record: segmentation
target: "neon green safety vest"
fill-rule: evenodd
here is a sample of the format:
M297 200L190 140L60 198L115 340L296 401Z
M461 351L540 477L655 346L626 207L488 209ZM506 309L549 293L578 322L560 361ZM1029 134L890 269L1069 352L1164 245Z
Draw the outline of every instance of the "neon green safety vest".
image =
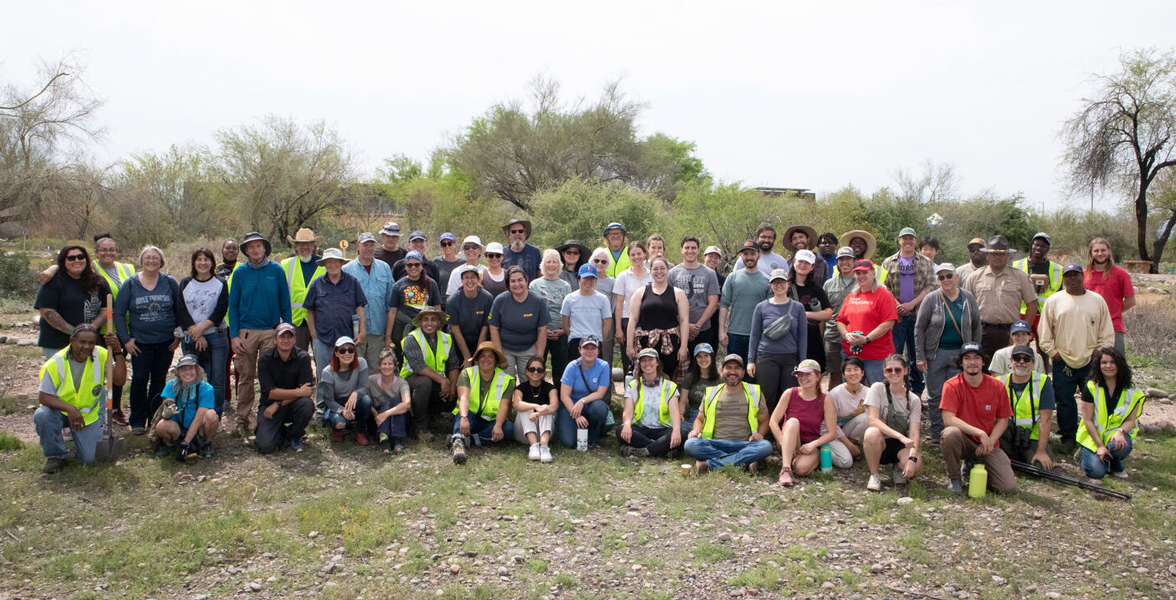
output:
M881 286L887 279L888 275L888 271L882 267L880 263L875 265L875 268L877 285Z
M663 377L660 384L659 424L669 427L672 423L669 408L669 401L678 391L678 386L673 382ZM629 382L628 389L635 397L634 422L640 423L644 410L643 386L642 379L638 377Z
M1049 283L1047 289L1038 295L1038 314L1040 314L1044 302L1048 297L1061 290L1062 286L1061 265L1053 261L1049 261L1048 273ZM1030 274L1030 268L1028 258L1024 258L1013 263L1014 268L1018 269L1027 274ZM1023 301L1020 309L1023 315L1026 311L1027 307Z
M487 420L496 419L504 391L515 379L496 367L493 376L493 390L487 395L485 405L481 405L482 397L480 390L482 380L478 367L474 366L465 369L465 373L470 382L469 405L469 411ZM455 407L452 414L459 415L459 407Z
M301 270L299 257L296 255L283 261L282 265L286 273L288 285L291 294L292 324L299 327L304 321L307 313L306 309L302 308L308 290L309 284L326 273L325 267L320 266L313 272L310 282L305 282Z
M705 421L702 436L707 439L712 439L715 426L717 399L723 389L724 385L719 385L707 390L707 398L704 398L704 408ZM759 426L758 419L758 404L761 396L760 385L741 382L749 406L748 415L748 421L752 433L756 432Z
M1047 376L1043 374L1034 372L1031 376L1030 380L1019 396L1014 393L1011 373L1000 376L999 380L1005 385L1014 414L1014 425L1031 429L1030 439L1039 440L1039 425L1038 421L1039 401L1042 390L1048 382ZM1026 392L1030 392L1027 399Z
M1120 392L1120 400L1115 410L1108 414L1104 389L1091 381L1087 381L1087 389L1094 400L1094 423L1102 439L1104 447L1113 434L1120 429L1121 425L1134 410L1138 407L1140 414L1145 400L1145 394L1143 390L1136 388L1127 389ZM1077 443L1093 452L1097 451L1097 446L1083 423L1079 426L1076 438ZM1136 427L1128 433L1134 437L1138 430L1138 417Z
M609 268L604 272L607 276L615 278L623 271L631 267L631 263L629 257L629 249L627 243L623 248L619 258L612 260L612 251L606 247L606 251L609 253L610 263Z
M100 264L96 264L94 268L107 282L112 294L112 298L116 300L121 283L116 283L115 281ZM115 262L115 269L118 275L120 282L125 282L128 278L136 273L134 266L126 263Z
M426 366L435 372L444 376L446 364L450 351L452 340L451 335L441 332L437 332L437 346L435 351L431 349L422 330L415 329L401 341L402 352L407 353L407 345L410 338L415 339L423 352ZM406 359L400 373L401 378L406 378L413 373Z
M107 348L96 347L93 355L87 358L80 384L75 387L71 370L66 364L70 350L70 345L54 354L43 366L40 377L48 374L56 389L56 396L65 403L75 407L81 412L86 427L97 421L100 413L101 403L104 396L104 366L107 359Z

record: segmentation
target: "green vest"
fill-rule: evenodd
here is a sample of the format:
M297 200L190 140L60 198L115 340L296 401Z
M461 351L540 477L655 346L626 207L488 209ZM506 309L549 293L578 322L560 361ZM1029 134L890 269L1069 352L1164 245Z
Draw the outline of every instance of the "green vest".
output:
M660 384L659 423L664 426L672 425L668 402L678 391L678 386L673 382L663 377ZM642 379L638 377L629 382L628 389L635 397L634 423L640 423L644 410L644 404Z
M71 370L66 364L70 350L68 345L51 357L41 368L41 378L47 373L54 385L57 397L64 402L78 409L83 416L84 425L88 426L97 421L105 391L103 386L104 376L104 368L107 358L107 348L96 347L93 355L87 358L80 384L75 387Z
M1108 413L1104 389L1091 381L1087 381L1087 389L1094 400L1094 424L1102 439L1104 447L1113 434L1120 429L1121 425L1134 410L1138 407L1141 414L1145 396L1144 390L1133 388L1120 391L1120 400L1114 412ZM1091 437L1084 423L1079 426L1076 438L1077 443L1093 452L1097 451L1098 446ZM1128 434L1135 436L1138 431L1137 427Z
M1046 290L1038 294L1038 314L1040 314L1044 302L1048 297L1061 290L1062 286L1062 282L1061 265L1052 261L1048 261L1048 275L1049 283ZM1027 274L1031 273L1028 258L1024 258L1013 263L1014 268L1018 269ZM1020 309L1023 315L1026 311L1027 307L1023 301Z
M1005 385L1014 414L1014 425L1020 427L1031 428L1030 439L1039 440L1039 424L1038 419L1039 405L1038 400L1041 396L1041 392L1048 381L1047 375L1033 372L1029 382L1022 391L1020 395L1016 395L1013 389L1012 377L1011 373L1000 376L999 380Z
M297 255L286 259L281 263L286 273L288 285L291 294L292 324L296 326L301 326L306 317L307 311L302 307L308 290L309 284L326 273L325 267L320 266L316 268L312 275L310 282L305 282L301 270L299 257Z
M609 253L610 263L609 268L604 272L607 276L615 278L623 271L631 267L628 244L623 247L620 257L614 261L612 259L612 251L605 247L606 251Z
M410 338L416 340L424 355L426 367L443 376L447 370L445 369L450 350L452 339L450 335L442 332L437 332L437 346L435 351L431 349L422 330L416 328L401 340L402 352L406 353L408 343ZM406 378L413 373L410 368L407 360L405 360L400 373L401 378Z
M886 282L888 275L888 271L881 266L881 262L875 265L876 279L877 285L880 286Z
M725 385L719 385L708 389L704 398L703 407L705 419L702 437L708 439L712 438L715 426L717 398ZM758 403L761 393L759 385L741 382L747 400L749 405L748 418L750 428L753 434L758 430Z
M111 291L112 298L117 299L120 284L116 283L115 281L100 264L96 264L94 268L106 281ZM124 282L132 275L136 272L134 266L126 263L115 262L115 269L118 275L120 282Z
M503 393L508 385L515 379L496 367L493 376L493 388L485 399L485 405L482 405L482 395L480 391L482 380L478 367L474 366L465 369L465 373L470 382L469 403L469 411L487 420L492 420L496 419L500 406ZM459 415L459 407L455 407L452 414Z

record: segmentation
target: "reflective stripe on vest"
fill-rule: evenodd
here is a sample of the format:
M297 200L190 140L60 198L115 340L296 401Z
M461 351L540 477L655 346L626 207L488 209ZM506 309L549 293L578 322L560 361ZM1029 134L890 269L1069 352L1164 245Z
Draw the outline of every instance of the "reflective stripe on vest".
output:
M42 368L42 374L48 374L56 390L58 399L78 409L83 414L83 422L87 426L97 421L100 412L101 402L105 391L102 385L104 378L103 368L107 357L107 349L99 347L95 348L93 354L89 357L83 371L83 378L75 390L72 373L66 364L70 347L68 346L52 356Z
M451 335L441 332L437 332L437 351L432 351L421 329L415 329L401 341L402 352L407 353L407 343L410 338L415 339L421 348L427 368L444 376L446 363L450 353ZM406 378L413 373L406 358L399 376Z
M622 272L631 267L628 244L624 244L620 256L614 261L612 258L612 251L606 248L606 251L609 252L610 266L605 272L607 276L615 278Z
M130 276L135 274L135 269L132 265L125 263L115 262L115 269L119 279L119 283L116 283L114 280L100 264L97 267L98 273L106 280L111 291L112 299L117 299L120 283L126 281Z
M1094 425L1102 439L1104 445L1115 432L1120 430L1122 423L1138 407L1140 414L1146 398L1144 391L1138 388L1130 388L1120 392L1120 400L1115 410L1108 413L1104 389L1091 381L1087 381L1087 389L1094 401ZM1078 443L1092 452L1097 451L1097 447L1086 428L1085 423L1081 423L1075 439ZM1138 431L1138 419L1135 428L1128 434L1135 436Z
M493 390L486 398L486 406L482 408L480 388L482 381L478 366L466 368L465 373L470 382L469 405L469 414L476 414L487 420L494 420L497 416L503 393L509 383L515 379L496 367L493 376ZM455 407L452 414L459 415L459 407Z
M1037 416L1034 412L1034 403L1040 411L1040 403L1041 393L1048 379L1046 375L1033 372L1029 382L1032 386L1027 385L1018 396L1012 389L1013 381L1011 372L998 378L1004 385L1010 397L1011 406L1014 412L1014 424L1020 427L1031 428L1031 439L1038 439L1039 427ZM1026 393L1031 390L1035 402L1031 402Z
M312 275L310 282L304 282L300 265L299 257L295 256L282 261L282 266L286 272L288 285L291 295L292 325L299 326L304 322L306 315L306 310L302 308L310 283L326 274L325 267L320 266L316 268ZM297 271L299 277L294 277Z
M677 384L665 378L662 378L660 386L659 423L664 426L672 425L670 415L668 402L678 390ZM643 415L644 407L643 389L645 386L641 384L641 378L635 378L629 383L629 387L635 398L634 422L639 423Z
M1061 265L1052 261L1048 261L1049 268L1047 274L1049 281L1047 289L1037 296L1039 304L1038 309L1040 311L1044 302L1048 297L1061 290L1062 285L1061 276ZM1014 267L1029 275L1030 273L1028 258L1015 261ZM1022 301L1022 313L1027 308Z
M707 439L711 439L714 431L717 401L718 396L722 391L725 385L720 385L707 390L708 399L704 397L704 409L705 421L702 436ZM758 431L758 402L761 394L759 385L741 382L745 396L749 405L748 416L749 425L752 433Z

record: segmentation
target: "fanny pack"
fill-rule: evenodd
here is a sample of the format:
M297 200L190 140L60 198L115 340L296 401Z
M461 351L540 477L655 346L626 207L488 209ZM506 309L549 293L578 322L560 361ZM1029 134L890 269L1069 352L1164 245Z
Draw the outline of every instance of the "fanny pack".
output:
M793 319L794 318L790 310L788 313L779 317L763 329L763 335L773 341L777 341L788 335L791 330ZM790 307L791 301L788 306Z

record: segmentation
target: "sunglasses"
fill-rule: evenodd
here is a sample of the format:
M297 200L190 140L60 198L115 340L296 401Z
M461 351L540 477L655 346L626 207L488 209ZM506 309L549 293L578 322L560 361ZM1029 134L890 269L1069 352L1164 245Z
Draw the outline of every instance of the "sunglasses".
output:
M577 256L581 253L577 250L573 249L569 249L562 252L565 254L571 255L575 255Z
M485 256L489 259L502 258L504 254L499 254L489 253Z
M85 260L85 255L81 254L77 254L75 255L69 255L65 257L65 260L70 262L83 261Z
M545 368L535 367L528 367L525 372L537 374L541 374L545 373Z
M454 242L448 241L443 241L439 243L441 247L448 247L453 246L456 244Z
M596 264L608 264L608 260L606 259L599 259L591 261Z
M946 274L942 274L937 276L937 279L940 281L952 279L955 275L953 273L950 273Z
M336 350L336 353L341 354L354 354L356 351L354 347L343 347Z
M900 374L903 372L903 368L885 368L883 373L890 374Z
M1020 362L1031 363L1035 361L1032 357L1021 355L1015 355L1010 358L1010 362Z
M511 234L524 234L526 229L522 229L514 230L513 229L508 232Z
M421 268L422 264L418 262L419 263L408 263L404 266L407 268Z

